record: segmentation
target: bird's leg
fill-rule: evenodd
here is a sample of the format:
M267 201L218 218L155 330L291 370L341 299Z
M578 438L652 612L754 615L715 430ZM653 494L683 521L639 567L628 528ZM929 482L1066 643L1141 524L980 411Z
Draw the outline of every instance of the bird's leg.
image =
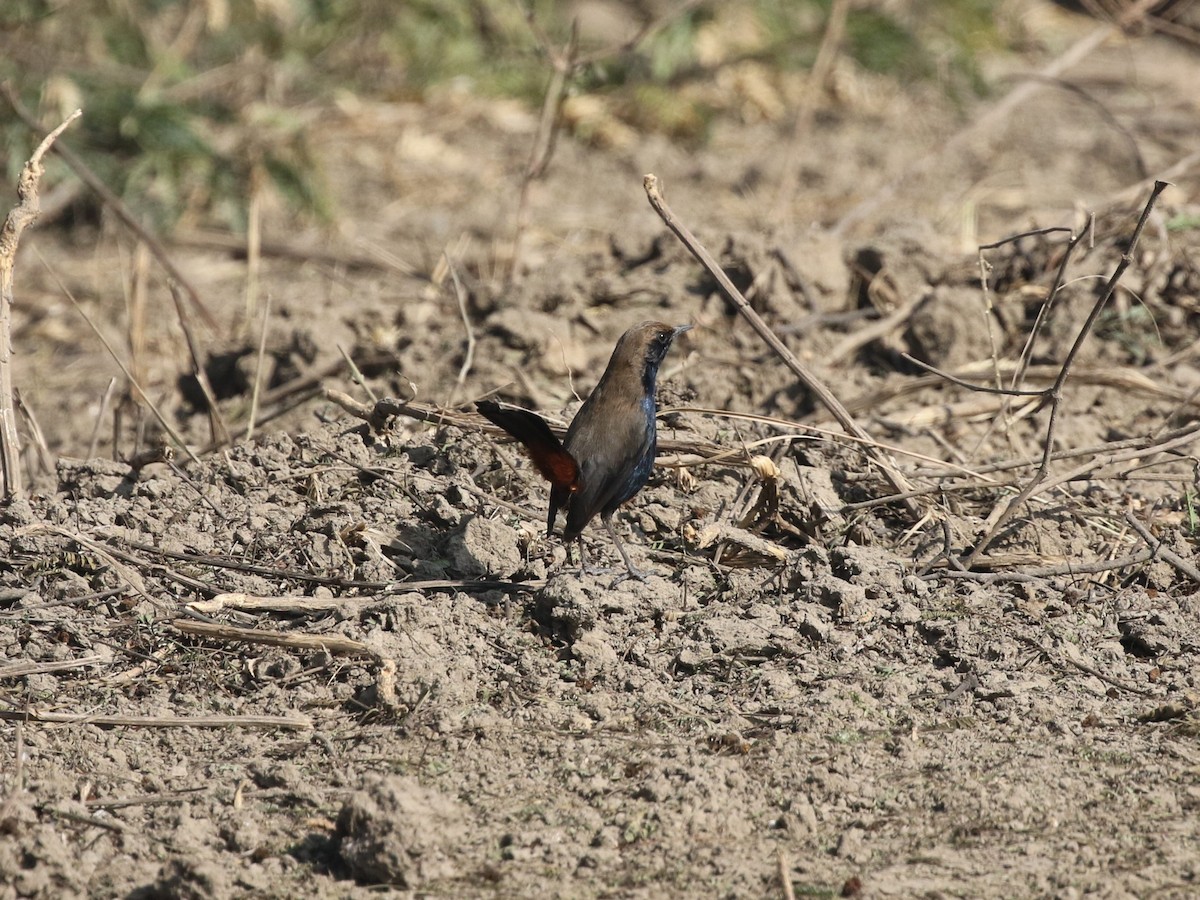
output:
M631 578L644 582L648 579L647 573L637 568L630 559L612 524L611 513L607 514L602 513L602 522L612 539L624 562L627 569L627 574L618 578L613 584L614 587L622 581Z
M580 563L579 568L579 577L582 578L587 575L602 574L604 573L588 567L586 549L582 536L576 539L579 550ZM570 565L572 552L571 549L573 541L565 544L567 555L567 564Z
M579 573L581 578L587 575L595 575L610 574L616 570L606 567L589 567L587 563L587 556L584 542L582 536L578 540L580 555L580 568Z

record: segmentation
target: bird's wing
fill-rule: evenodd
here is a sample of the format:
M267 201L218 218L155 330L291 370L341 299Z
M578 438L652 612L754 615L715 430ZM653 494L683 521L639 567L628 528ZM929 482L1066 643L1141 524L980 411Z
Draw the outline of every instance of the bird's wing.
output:
M477 410L486 418L504 430L523 445L534 466L551 484L555 490L571 493L579 489L579 468L574 457L564 449L563 445L541 417L529 411L515 408L504 408L491 401L478 401L476 405Z
M636 408L621 410L608 407L603 417L589 415L577 426L573 423L569 439L573 457L580 460L579 491L570 501L565 536L577 535L597 513L612 509L629 499L644 485L653 462L654 440L648 429L645 413Z

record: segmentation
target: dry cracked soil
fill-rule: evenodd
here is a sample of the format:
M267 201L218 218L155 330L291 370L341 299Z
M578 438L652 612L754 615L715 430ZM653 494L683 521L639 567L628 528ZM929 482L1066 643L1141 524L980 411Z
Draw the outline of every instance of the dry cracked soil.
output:
M254 380L262 379L254 434L211 449L214 425L197 407L186 342L162 277L116 223L28 231L18 263L14 378L42 436L25 440L31 490L0 513L0 897L1187 897L1200 895L1200 593L1195 570L1200 316L1196 47L1165 34L1108 32L1050 78L1034 78L1106 26L1044 3L1001 4L1029 33L1024 47L982 61L991 96L953 102L934 85L901 85L843 63L800 134L763 96L793 110L796 96L752 67L731 66L719 89L746 95L699 146L627 130L607 142L563 136L545 177L531 184L518 251L513 250L521 176L538 121L529 109L451 87L415 103L346 101L320 109L312 137L341 208L336 235L296 224L268 205L254 314L247 315L247 261L207 235L182 229L168 249L222 327L196 322L226 428L246 426ZM490 392L566 423L626 327L648 318L695 325L670 354L660 379L660 466L616 521L648 581L579 574L544 528L546 490L524 457L468 409ZM648 207L641 180L648 171L782 343L832 389L910 485L901 496ZM1048 396L983 394L920 367L912 358L973 383L1050 390L1128 246L1151 191L1147 175L1171 180L1059 389L1049 465L1037 480L1051 418ZM67 299L64 287L135 369L145 402L119 387L124 376ZM363 420L322 390L399 399L400 415ZM151 402L193 451L162 462L163 434ZM1030 235L979 254L976 245L1055 225L1083 236L1069 255L1064 232ZM592 556L618 563L601 528L586 532Z

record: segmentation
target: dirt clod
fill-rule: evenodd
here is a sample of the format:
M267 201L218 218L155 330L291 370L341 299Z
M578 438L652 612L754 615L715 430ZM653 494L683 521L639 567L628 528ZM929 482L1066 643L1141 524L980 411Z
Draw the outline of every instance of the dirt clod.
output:
M459 804L436 791L422 786L415 778L398 776L372 776L367 777L342 808L337 820L338 854L359 882L416 889L433 880L453 877L460 868L458 844L464 834L467 818Z
M468 577L487 576L497 579L505 579L515 574L523 564L515 529L509 525L493 520L472 516L464 524L460 530L451 536L449 551L454 568Z

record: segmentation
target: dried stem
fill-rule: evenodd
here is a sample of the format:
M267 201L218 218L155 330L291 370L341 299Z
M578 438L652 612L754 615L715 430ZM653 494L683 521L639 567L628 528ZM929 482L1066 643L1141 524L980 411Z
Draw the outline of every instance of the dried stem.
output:
M946 381L974 392L999 395L1008 397L1033 396L1043 396L1045 392L1040 390L1023 390L1000 388L977 384L961 378L914 357L907 353L903 352L899 355L907 361L933 374Z
M22 232L37 219L40 211L39 184L44 171L42 160L59 136L83 112L77 109L43 139L23 168L17 186L18 205L10 211L0 229L0 501L23 494L23 486L20 465L20 442L17 428L12 375L12 308L14 301L14 274L17 251ZM11 90L6 83L4 90Z
M189 716L134 716L65 713L44 711L33 709L0 709L0 720L24 722L67 724L85 724L103 727L136 727L167 728L172 727L217 728L227 727L308 729L312 727L311 720L305 717L252 715L242 716L231 715Z
M1017 369L1010 383L1015 390L1022 382L1023 377L1032 357L1033 348L1054 305L1064 282L1067 269L1072 255L1084 236L1092 233L1094 224L1094 216L1089 213L1084 228L1077 233L1073 233L1069 239L1045 302L1039 310L1019 358Z
M56 281L64 294L100 341L121 370L131 385L137 392L167 433L186 454L195 462L200 461L175 428L153 402L130 370L98 327L88 315L67 286L43 258L43 263Z
M1200 569L1185 560L1168 548L1158 539L1131 513L1126 513L1124 519L1148 545L1154 555L1162 559L1194 583L1200 585Z
M37 460L40 472L48 473L54 470L53 455L50 451L43 432L31 407L23 401L19 390L14 388L14 403L17 411L25 421L27 431L37 452Z
M264 303L260 331L254 382L252 391L250 412L245 431L245 437L248 442L253 436L255 426L258 413L263 377L266 339L272 298L271 294L267 293Z
M544 174L552 157L561 123L560 111L569 85L569 78L575 70L578 47L578 22L573 22L569 38L561 51L552 50L545 41L545 35L538 29L531 8L527 18L532 31L537 36L552 64L552 71L543 102L538 128L521 181L516 216L516 224L509 263L508 280L515 281L519 275L521 244L528 222L528 206L532 183Z
M1015 234L1011 234L995 242L977 245L979 251L994 249L1019 241L1027 237L1036 236L1042 236L1057 233L1073 234L1073 229L1066 226L1053 226L1033 229Z
M904 303L888 315L854 331L832 348L825 356L826 366L834 367L869 344L899 329L911 319L917 310L928 298L928 294L922 293Z
M209 599L189 602L188 606L197 612L210 616L227 609L257 613L262 612L289 615L308 615L387 602L387 595L371 594L343 597L276 596L268 597L239 593L222 593Z
M101 398L95 422L89 442L85 458L90 459L94 458L98 444L100 430L116 385L116 377L112 376Z
M43 662L24 661L0 667L0 680L4 679L22 677L33 674L41 674L65 671L90 666L104 666L108 661L104 657L96 655L73 659Z
M206 401L210 427L210 435L214 443L221 445L230 443L229 431L220 412L215 392L208 377L201 349L194 332L178 283L172 279L167 282L175 307L179 323L183 332L191 360L193 373Z
M514 233L508 265L508 282L516 281L519 276L522 240L528 223L531 184L543 176L552 158L562 123L561 108L572 78L583 69L608 59L628 53L671 21L699 5L701 0L684 0L657 17L645 21L640 28L625 41L587 54L580 54L578 44L578 21L573 19L567 43L560 49L555 48L537 20L532 5L526 8L526 22L541 52L550 61L551 75L543 101L539 123L520 185Z
M307 650L324 650L330 653L341 653L359 656L376 657L377 652L364 643L338 635L324 635L243 628L214 623L199 622L188 619L176 619L171 623L174 628L185 634L211 640L242 642Z
M921 577L930 578L945 577L973 581L986 584L1011 582L1016 583L1027 583L1047 578L1065 576L1078 577L1119 570L1144 563L1153 558L1153 551L1144 550L1121 558L1090 562L1073 562L1015 572L986 572L955 569L935 570Z
M456 298L461 318L465 329L467 345L464 360L459 372L456 383L447 406L452 407L465 382L467 376L473 366L476 347L476 339L467 307L467 296L456 267L447 253L445 257L448 270L452 279Z
M784 164L784 169L772 215L776 221L788 221L798 185L801 166L799 148L803 146L814 119L819 94L826 88L843 41L851 0L832 0L822 39L797 107L789 149Z

